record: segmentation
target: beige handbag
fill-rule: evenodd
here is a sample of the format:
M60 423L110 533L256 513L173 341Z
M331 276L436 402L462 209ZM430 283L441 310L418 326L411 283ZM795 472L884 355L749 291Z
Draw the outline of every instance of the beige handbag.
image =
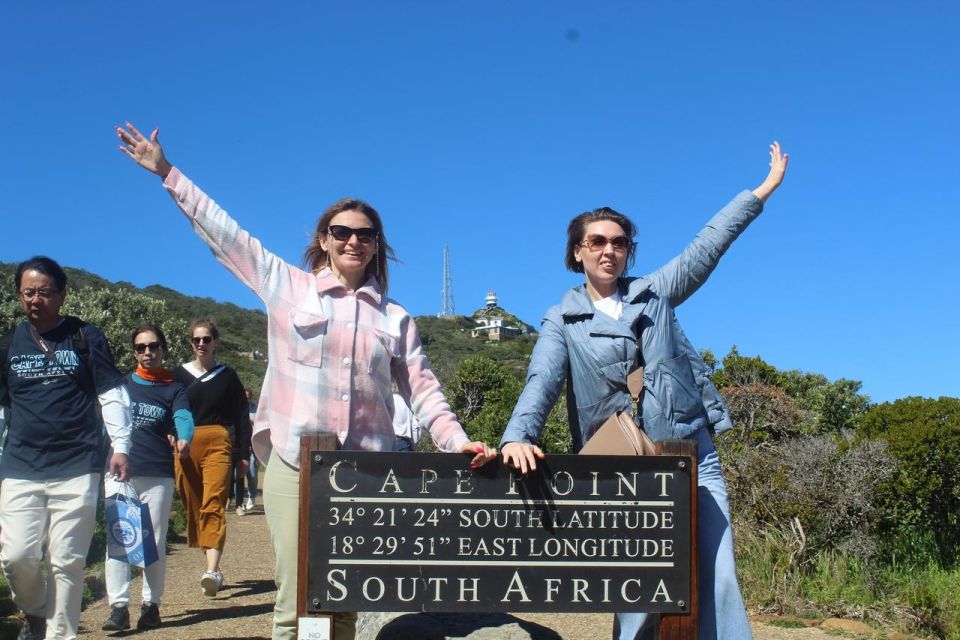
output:
M656 445L643 430L636 425L633 413L629 411L617 411L606 420L594 433L579 453L585 455L656 455ZM641 365L627 376L627 386L633 399L639 408L643 389L643 376L644 370Z

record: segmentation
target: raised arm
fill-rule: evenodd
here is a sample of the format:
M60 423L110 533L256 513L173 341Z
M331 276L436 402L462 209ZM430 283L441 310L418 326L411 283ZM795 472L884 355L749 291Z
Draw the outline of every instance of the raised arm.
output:
M674 307L682 303L700 287L712 273L721 258L733 242L762 211L766 200L780 185L784 179L789 157L782 153L778 141L770 146L770 170L765 180L751 192L745 190L739 194L714 216L698 233L682 252L658 270L648 276L657 291L668 298Z
M209 247L220 262L263 300L269 304L268 298L283 297L290 289L291 269L284 261L264 248L261 243L238 225L228 213L168 161L158 139L159 130L155 129L147 139L129 122L124 127L116 127L116 132L121 142L120 150L140 166L162 178L166 189L184 214L191 222L197 234Z

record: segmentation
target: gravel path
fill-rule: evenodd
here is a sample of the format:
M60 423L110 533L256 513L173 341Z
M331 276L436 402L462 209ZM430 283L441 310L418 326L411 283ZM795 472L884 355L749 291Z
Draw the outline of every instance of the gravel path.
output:
M251 513L240 518L231 511L228 515L228 536L222 564L226 585L216 598L204 598L198 582L204 566L200 552L187 547L185 543L175 545L167 559L167 585L161 612L163 626L157 630L141 632L134 630L110 634L100 631L100 626L110 613L105 599L91 604L83 613L81 619L81 637L90 639L135 637L139 639L257 639L270 637L274 593L273 574L273 557L266 521L260 506ZM566 640L594 640L610 638L611 618L610 614L518 614L517 617L554 630ZM788 629L753 622L755 640L836 640L837 636L816 628ZM131 616L134 627L139 611L141 580L137 577L131 588Z

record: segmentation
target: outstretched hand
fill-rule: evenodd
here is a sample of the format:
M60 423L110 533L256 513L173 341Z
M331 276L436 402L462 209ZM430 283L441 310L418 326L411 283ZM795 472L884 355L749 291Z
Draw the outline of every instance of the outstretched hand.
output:
M479 468L497 457L497 449L488 445L481 441L474 441L466 444L461 447L461 453L470 454L474 456L471 462L471 468Z
M502 452L505 463L518 470L523 474L536 470L537 467L536 460L544 460L544 453L538 446L520 442L509 442L503 446Z
M754 195L763 202L780 186L784 178L788 164L789 158L788 154L782 153L780 143L775 140L770 146L770 170L766 178L762 184L753 190Z
M119 148L125 154L138 164L153 173L165 179L173 167L167 160L158 139L159 129L154 129L149 139L142 135L135 126L127 122L124 127L116 126L116 132L122 143Z

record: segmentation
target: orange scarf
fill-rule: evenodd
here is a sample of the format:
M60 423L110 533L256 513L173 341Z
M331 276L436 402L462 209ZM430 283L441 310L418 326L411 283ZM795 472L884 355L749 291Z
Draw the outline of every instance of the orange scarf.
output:
M147 381L168 383L173 381L172 373L166 369L149 370L138 364L136 371L135 370L136 375Z

